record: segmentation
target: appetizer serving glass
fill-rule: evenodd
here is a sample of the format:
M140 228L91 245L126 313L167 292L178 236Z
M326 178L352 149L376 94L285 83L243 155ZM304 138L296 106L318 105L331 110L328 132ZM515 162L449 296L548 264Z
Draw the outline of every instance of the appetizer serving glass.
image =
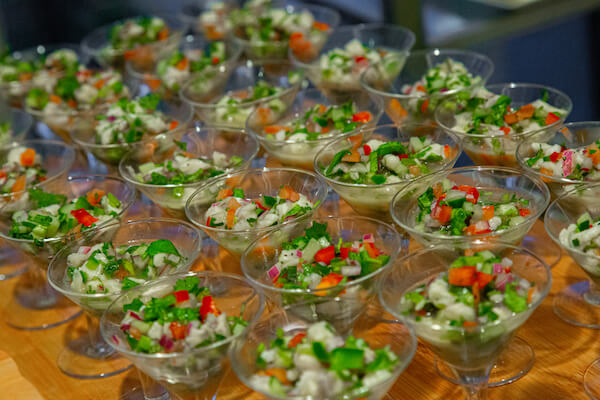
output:
M528 318L544 299L550 290L552 280L550 269L544 261L526 249L505 243L501 247L502 251L513 260L512 272L529 281L537 290L537 295L526 310L492 324L469 327L421 323L410 317L403 315L400 304L404 294L427 282L450 268L453 261L465 253L447 244L421 249L395 262L382 276L379 298L386 310L414 329L418 337L430 347L437 357L448 365L465 391L465 399L487 399L487 389L491 371L495 363L508 373L513 372L512 357L519 360L521 355L512 351L510 344L518 329ZM491 249L488 242L473 242L471 247L472 251ZM506 382L512 382L528 371L520 371L520 375ZM497 362L501 355L503 363Z
M384 103L384 108L387 115L394 123L400 124L410 121L416 122L433 120L433 112L441 100L456 93L461 90L469 90L475 87L484 85L493 73L494 67L493 62L485 55L467 50L445 49L433 49L410 52L399 75L387 77L383 75L376 65L370 67L361 75L360 82L363 88L373 97L382 99ZM461 62L473 76L482 78L475 85L457 90L449 90L428 95L419 96L411 94L403 94L404 85L412 86L426 75L426 71L447 60L451 60Z
M97 123L95 116L106 112L107 108L98 109L87 114L85 118L81 119L80 123L70 129L70 135L75 143L84 151L93 155L108 166L116 169L120 161L129 153L129 157L139 161L147 160L154 156L160 156L175 147L175 140L179 140L186 131L193 117L193 112L190 106L184 103L161 100L156 110L178 122L177 128L152 136L145 134L142 140L131 143L97 144L95 128Z
M93 246L99 243L112 242L116 248L121 245L132 246L151 242L162 239L170 240L185 260L176 270L167 273L171 274L188 272L201 250L203 234L189 223L163 218L126 221L120 224L109 224L95 230L88 236L71 242L54 257L48 268L48 281L55 290L68 298L84 310L87 324L87 332L74 340L60 352L58 359L58 365L62 372L72 377L84 379L109 377L131 368L130 362L118 356L112 348L101 338L99 321L102 314L122 292L90 294L72 290L67 272L68 264L67 259L70 254L76 253L81 246Z
M218 309L229 316L239 316L248 322L248 326L252 326L261 315L264 307L264 300L261 294L250 284L239 276L218 272L191 272L186 274L171 275L150 283L132 289L124 293L111 304L102 317L101 324L102 337L118 352L129 360L143 372L160 383L177 399L186 400L215 398L229 363L227 351L236 340L243 340L247 334L248 328L238 335L190 351L148 354L132 351L121 328L121 322L125 315L122 306L141 296L148 297L162 297L173 290L176 280L196 275L200 280L200 285L208 288Z
M470 134L456 130L456 112L458 107L463 107L467 103L454 97L443 101L435 112L435 120L443 129L453 132L463 140L463 149L475 165L493 165L517 168L519 164L515 156L518 144L524 140L555 131L565 121L572 109L572 103L569 97L559 90L543 85L524 83L505 83L489 85L485 88L494 94L507 96L512 99L510 106L516 110L541 98L545 92L548 96L547 103L554 107L565 110L557 121L538 129L519 133L510 133L506 135L482 134Z
M549 235L560 247L564 249L589 277L589 281L576 282L565 288L555 296L553 304L555 313L566 322L579 326L590 328L600 328L600 290L598 286L600 282L600 256L595 254L591 251L588 252L575 248L561 232L572 224L578 225L578 218L587 211L594 220L600 216L600 203L597 196L600 191L600 184L593 185L579 185L569 192L562 195L549 206L544 218L545 227Z
M135 65L136 69L141 70L152 70L157 60L165 55L174 51L179 45L186 27L179 19L173 16L163 15L156 15L165 21L169 29L169 33L166 39L157 41L144 45L137 46L131 49L116 49L112 48L109 40L110 34L114 27L125 22L127 20L122 20L97 28L84 37L80 45L85 52L103 67L111 67L124 72L125 62L127 61Z
M527 164L527 159L535 156L536 151L530 146L534 143L541 143L561 145L567 148L579 148L586 147L595 143L600 139L600 122L589 121L591 122L582 122L568 123L551 130L546 130L535 135L528 136L526 140L522 141L517 148L516 157L519 164L527 173L538 177L544 181L550 190L554 199L574 191L581 185L591 185L595 181L578 180L555 176L543 173L538 169L534 169ZM600 190L597 188L596 197L600 196Z
M396 183L372 184L357 184L341 182L325 176L324 172L336 154L343 150L353 149L354 143L347 138L343 138L329 143L314 157L314 168L318 175L327 182L327 184L359 214L386 221L391 223L390 204L395 194L404 186L418 178L409 178ZM371 138L387 142L392 141L398 141L404 143L408 143L411 137L422 137L431 139L435 143L449 146L451 156L436 165L432 171L445 171L453 167L461 153L461 147L460 142L454 134L445 132L434 124L407 123L401 126L391 124L381 125L371 129L364 129L359 132L363 137L360 144L367 143Z
M0 132L0 145L3 145L9 142L22 140L33 125L33 117L28 113L16 108L10 108L9 115L7 115L7 120L3 119L4 115L0 115L0 125L7 123L9 124L8 134L4 135Z
M363 314L356 322L351 333L356 339L362 339L370 345L377 349L387 347L397 356L398 362L394 368L391 376L375 385L369 393L344 392L340 398L356 400L361 399L378 400L383 398L401 374L410 363L417 349L417 340L413 330L408 326L397 321L387 322ZM259 371L256 364L258 346L262 343L267 344L277 337L277 331L281 329L287 335L305 332L312 323L302 319L280 312L275 312L262 319L251 328L245 340L236 340L230 349L231 366L239 379L249 388L260 393L269 399L278 400L292 399L301 400L308 400L312 398L307 396L278 396L254 385L251 378Z
M359 77L341 82L334 82L323 78L324 72L320 61L322 56L326 54L331 50L338 48L344 48L347 43L353 39L359 40L362 44L374 49L379 49L383 51L392 51L398 53L396 61L399 67L403 64L415 42L415 36L413 32L398 25L376 24L360 24L345 26L335 29L328 39L319 51L313 51L311 46L308 52L300 54L290 50L290 57L293 63L304 70L308 79L334 103L342 103L349 100L356 100L362 97L367 97L367 93L361 86Z
M63 248L68 241L75 238L67 236L50 238L38 241L12 238L9 234L12 223L10 214L0 214L0 237L16 249L21 251L30 264L22 281L18 283L14 293L14 297L7 307L4 317L7 324L18 329L33 330L46 329L59 325L72 319L80 313L79 309L68 302L53 289L48 284L46 273L49 263L59 250ZM102 175L84 175L80 176L69 176L66 183L62 184L57 192L65 195L70 199L85 196L91 189L98 189L107 193L111 193L121 202L122 211L119 217L124 215L135 200L135 188L120 178ZM93 229L76 234L86 238L88 234L93 233Z
M310 140L303 142L297 142L289 139L281 140L267 137L264 128L269 125L283 125L303 117L306 112L318 104L328 107L333 104L317 89L306 89L299 91L289 109L279 112L269 109L259 108L251 113L246 123L246 130L256 137L268 154L282 164L287 166L312 170L315 156L325 145L334 140L355 135L362 130L376 125L382 114L382 108L379 102L370 99L363 103L360 99L354 103L357 112L368 111L371 115L371 121L350 131L329 136L325 134L315 140Z
M207 96L213 97L219 94L224 86L229 76L236 66L242 50L241 45L233 40L227 40L225 43L226 61L215 66L210 66L199 72L192 73L189 79L193 77L198 80L202 79L207 85L212 85L212 91ZM127 61L126 66L127 76L139 87L141 92L146 91L159 93L162 98L169 100L177 99L178 92L168 87L162 80L157 72L158 64L160 61L169 59L174 52L164 54L150 70L142 69L138 69L139 65ZM186 35L176 50L186 53L192 51L199 51L204 50L209 46L210 41L199 35Z
M378 283L383 271L392 265L395 258L408 252L407 241L403 240L394 227L381 221L364 217L331 217L314 218L313 221L327 224L327 230L334 244L341 240L348 242L362 240L364 235L371 234L374 240L374 246L391 257L387 264L367 275L329 288L317 289L288 289L275 287L268 271L276 264L283 250L283 244L292 241L295 237L303 236L312 221L306 220L283 226L260 237L247 248L242 257L242 270L247 279L261 289L272 303L290 315L310 322L327 321L341 334L348 334L356 320L374 300Z
M459 249L468 247L469 243L478 240L485 241L493 245L496 241L500 241L517 245L521 242L536 221L543 213L550 201L550 195L548 189L540 179L524 173L520 170L503 167L493 167L476 166L458 168L437 172L418 179L410 183L401 189L392 200L390 211L393 219L399 226L410 234L416 241L425 246L445 244L454 246ZM513 194L529 200L530 214L525 217L521 223L499 231L490 233L456 236L425 232L415 229L416 217L419 211L417 200L419 196L432 186L448 178L456 185L466 185L498 195ZM535 253L528 243L528 248Z
M270 2L270 7L277 9L284 9L289 13L295 13L308 12L312 14L316 23L325 24L323 29L319 29L318 34L309 35L314 39L310 43L310 54L315 56L326 42L328 37L335 31L340 21L340 14L332 8L299 2L286 0L275 0ZM236 27L234 27L234 40L238 41L242 46L246 57L252 61L267 62L275 62L288 59L288 53L293 51L290 48L290 40L272 40L268 41L252 40L241 37L236 34Z
M195 157L204 157L211 160L214 152L225 154L228 160L233 156L241 157L244 161L233 170L242 170L248 168L258 153L260 147L255 139L243 130L218 126L195 127L183 136L181 141L186 144L186 152ZM174 218L185 219L185 205L189 197L201 186L211 179L183 184L177 184L157 185L140 182L136 175L139 174L139 167L142 162L148 162L161 163L172 155L172 151L160 154L155 154L148 159L138 160L130 153L119 163L119 173L127 181L132 184L168 214Z
M187 218L223 247L236 257L241 257L242 253L259 237L280 227L289 225L293 221L308 222L316 212L327 195L327 187L313 172L288 168L263 168L244 170L222 175L205 183L194 193L188 199L185 208ZM313 210L307 212L297 218L272 226L242 230L230 230L219 227L211 227L206 225L205 213L216 200L219 190L226 188L237 188L243 190L246 198L253 199L258 199L265 195L270 196L277 196L280 189L285 184L298 193L305 195L314 206Z
M238 67L229 75L227 80L216 86L208 85L206 80L201 76L190 78L182 87L179 94L183 101L193 106L199 119L207 125L218 125L229 126L242 129L246 126L246 120L255 108L267 108L271 104L276 104L286 109L291 105L302 83L302 73L291 70L290 62L281 62L274 67L265 64L261 65L249 63ZM256 85L260 81L264 81L272 85L282 88L281 92L274 95L235 105L235 111L228 116L224 116L233 105L217 104L221 94L229 95L244 92Z

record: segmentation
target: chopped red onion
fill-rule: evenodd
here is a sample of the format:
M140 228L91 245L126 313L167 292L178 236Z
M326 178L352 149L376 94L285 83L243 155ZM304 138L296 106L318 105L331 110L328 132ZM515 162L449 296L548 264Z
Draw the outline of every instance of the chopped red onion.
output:
M504 266L502 264L498 263L494 263L493 268L493 273L495 274L499 274L503 272L504 270Z
M342 267L341 268L341 274L344 276L353 276L360 275L361 271L361 267L359 266L344 266Z
M80 246L79 252L83 254L88 254L91 249L91 247L89 246L82 246L81 248Z
M374 238L372 234L366 234L364 235L363 236L363 242L368 243L374 243Z
M302 257L302 252L301 250L297 250L296 256L300 258Z
M116 118L115 116L108 116L107 119L109 122L114 122Z
M166 335L163 334L159 341L159 345L160 345L166 349L167 351L171 350L174 344L173 340Z
M477 232L484 231L488 229L489 229L489 223L486 221L478 221L475 226L476 226L476 230Z
M142 319L139 315L134 312L130 310L130 314L133 318L137 320L142 321Z
M443 88L439 90L439 91L443 93L443 92L447 92L448 90L448 88Z
M502 265L505 266L509 267L513 265L513 264L512 260L509 259L505 257L505 258L502 259L501 262Z
M271 279L274 279L279 275L280 271L277 265L275 265L268 270L268 274Z
M115 335L113 335L112 338L113 342L118 345L120 344L118 337Z
M122 331L126 331L130 329L131 325L129 324L122 324L120 328Z

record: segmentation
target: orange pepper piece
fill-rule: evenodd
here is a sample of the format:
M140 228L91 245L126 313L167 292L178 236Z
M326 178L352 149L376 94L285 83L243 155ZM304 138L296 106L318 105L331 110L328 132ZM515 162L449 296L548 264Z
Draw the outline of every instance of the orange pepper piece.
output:
M220 190L217 196L217 200L221 200L231 196L233 195L233 190L230 188L226 188Z
M20 154L20 164L23 166L27 166L25 167L31 166L34 164L36 153L34 149L28 148Z
M361 156L359 152L357 150L353 149L350 152L350 154L346 154L342 159L343 162L347 162L356 163L361 161Z
M93 189L86 194L86 199L90 205L94 206L98 206L102 197L106 194L105 193L104 191L100 189Z
M288 185L284 185L280 190L279 195L280 198L292 201L294 202L299 200L300 197L298 193Z

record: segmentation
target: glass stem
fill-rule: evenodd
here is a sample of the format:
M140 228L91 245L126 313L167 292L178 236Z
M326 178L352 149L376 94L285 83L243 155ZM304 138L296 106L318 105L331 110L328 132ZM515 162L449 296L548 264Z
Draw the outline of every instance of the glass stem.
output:
M492 368L492 364L488 367L483 369L471 370L463 370L455 367L454 370L465 392L465 400L486 400L487 398L489 374Z
M89 355L95 358L102 358L110 356L114 351L103 339L101 335L100 328L100 320L98 316L94 314L87 310L84 311L87 324L88 335L90 347L89 350L90 354Z
M151 378L139 369L137 369L138 373L138 377L141 384L145 400L169 400L170 398L169 393L155 380Z

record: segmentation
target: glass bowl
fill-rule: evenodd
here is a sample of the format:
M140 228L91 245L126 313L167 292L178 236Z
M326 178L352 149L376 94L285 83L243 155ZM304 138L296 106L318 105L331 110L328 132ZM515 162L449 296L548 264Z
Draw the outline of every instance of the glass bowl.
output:
M307 221L311 219L327 195L327 187L315 174L307 171L285 168L261 169L249 169L227 174L213 179L199 187L197 191L191 195L186 204L185 209L186 215L191 222L203 229L205 233L234 255L240 257L247 247L259 237L273 230L286 225L293 221ZM224 188L238 188L243 190L247 199L258 199L264 195L271 196L276 196L283 185L287 185L297 192L305 195L314 206L313 210L308 212L301 216L274 226L241 230L231 230L207 226L205 214L208 209L215 201L220 190Z
M189 27L191 31L211 41L218 40L222 40L230 35L232 30L232 25L229 18L231 11L239 8L241 2L237 0L202 0L193 3L184 5L179 16L185 25Z
M46 170L45 180L37 185L31 185L20 191L7 194L0 194L0 214L4 214L16 211L27 206L28 200L27 190L37 186L49 191L60 191L65 184L67 172L69 171L75 159L75 152L72 147L64 143L58 141L42 140L24 140L26 141L13 142L0 147L0 165L4 165L11 150L22 146L33 149L37 155L41 156L41 168Z
M158 69L162 61L167 62L176 51L179 51L186 55L197 53L206 50L211 42L203 37L198 35L186 35L176 50L172 52L164 54L157 62L155 68L149 70L141 69L137 69L138 65L127 62L126 67L127 75L138 85L144 85L148 88L140 88L140 90L145 90L158 93L165 99L170 100L177 99L179 88L184 82L193 77L198 80L204 80L207 86L206 91L210 93L208 96L213 97L219 94L224 86L227 79L236 66L242 50L240 45L237 42L230 40L225 41L226 61L214 66L210 66L198 72L184 74L182 70L178 75L174 74L174 81L170 84L165 83L159 74Z
M110 166L116 167L123 158L129 153L131 158L138 160L148 159L155 155L167 152L175 146L175 140L179 140L187 130L193 116L193 112L190 106L184 103L161 100L156 110L178 122L177 127L166 132L153 136L144 135L141 141L131 143L101 144L96 143L95 127L97 122L95 116L106 112L105 108L92 111L82 118L79 124L72 126L69 132L75 144L81 147L85 152L93 154L99 160Z
M251 113L258 107L268 107L272 109L283 110L287 109L294 100L302 82L301 74L290 70L290 64L286 62L281 62L274 68L268 65L249 64L236 68L228 78L223 87L219 88L218 93L225 93L215 97L216 90L207 90L205 80L200 77L190 79L182 87L180 91L180 97L194 108L199 119L207 125L215 125L228 126L242 129L245 128L246 120ZM255 85L260 81L264 81L272 85L283 89L281 93L236 105L221 105L217 102L224 96L247 90Z
M412 121L416 122L433 120L433 113L439 103L442 99L459 91L458 89L439 91L429 94L425 92L421 95L409 94L403 94L406 86L412 87L415 83L421 81L430 69L447 60L452 60L462 63L474 78L478 76L480 80L469 87L464 87L459 90L472 89L478 86L483 86L493 73L494 67L493 63L486 55L466 50L444 49L432 49L412 52L407 57L399 74L388 76L375 65L368 68L360 78L360 82L363 88L373 97L383 99L386 115L396 124Z
M186 261L171 273L184 273L188 271L201 251L202 240L204 235L190 224L180 221L161 218L148 219L127 221L120 224L110 224L96 230L87 237L71 242L58 253L50 263L47 274L50 285L57 291L84 309L88 326L86 334L81 336L83 340L73 342L76 347L66 346L59 355L58 362L59 368L67 375L78 378L105 377L113 375L130 367L130 363L122 359L117 362L113 349L101 338L99 320L102 314L122 292L91 294L73 291L67 271L68 264L67 259L70 254L77 252L81 246L93 246L100 243L112 242L115 247L122 245L132 246L151 242L162 239L170 240Z
M67 242L73 238L66 236L50 238L39 241L12 238L9 233L12 223L11 214L0 214L0 237L17 250L20 250L30 263L24 278L26 285L15 291L13 299L5 314L6 323L16 328L33 330L50 328L68 321L77 315L78 310L63 304L58 310L53 309L63 299L49 285L46 278L46 272L48 264L58 251L64 247ZM134 187L120 178L102 175L83 175L81 176L69 176L66 183L57 187L57 193L64 194L70 199L83 196L92 189L99 189L107 193L112 193L122 203L122 213L118 216L119 220L134 202L136 193ZM84 237L95 230L91 229L80 234Z
M368 393L349 390L340 395L326 398L361 399L378 400L383 398L404 370L411 362L417 347L417 340L412 329L396 321L387 323L373 317L363 316L357 322L352 333L355 338L362 339L375 349L387 347L398 357L398 363L391 372L391 376L374 385ZM250 328L250 332L245 340L235 341L230 350L231 365L238 378L249 388L262 394L265 398L281 400L288 399L306 400L326 397L304 396L278 396L254 384L251 377L259 371L257 367L257 348L262 344L267 345L277 338L277 332L282 330L287 335L291 335L306 332L312 323L281 313L272 313Z
M374 49L378 49L389 52L397 52L396 63L397 70L391 71L393 75L399 73L404 61L415 41L415 34L407 29L397 25L375 24L360 24L356 25L345 26L335 29L321 49L313 54L299 56L297 52L290 51L290 57L293 63L304 70L309 80L333 102L338 104L350 100L358 100L361 96L366 98L367 94L361 86L359 77L366 67L353 70L342 74L340 80L330 79L328 74L321 68L321 59L327 56L328 52L335 49L342 48L353 39L359 40L362 44Z
M148 297L161 297L172 291L175 283L178 279L193 276L200 278L202 286L209 288L218 309L230 316L239 316L248 322L248 326L252 326L261 315L264 307L264 300L261 294L251 285L239 276L218 272L194 272L186 274L172 275L123 293L108 309L104 314L101 321L101 330L104 340L146 374L160 383L176 398L213 398L228 368L227 351L236 340L242 340L247 334L248 328L238 335L210 345L198 348L193 351L148 354L135 352L130 349L124 334L120 327L124 316L123 305L141 296Z
M269 9L282 9L289 13L296 13L309 12L314 18L316 24L322 24L320 28L307 32L302 32L292 33L289 40L272 40L268 41L256 40L251 40L240 36L236 31L240 27L233 26L234 40L238 41L243 47L245 56L252 61L265 61L274 62L277 60L288 60L288 54L291 50L290 45L293 41L294 35L299 35L303 38L307 35L307 43L309 43L309 49L303 49L309 51L313 57L318 53L329 37L339 24L340 20L340 14L332 8L299 2L283 0L273 0ZM259 14L260 10L255 10L254 13ZM296 53L305 57L305 53Z
M297 142L293 140L279 140L267 137L264 131L265 126L272 125L283 125L297 120L303 117L308 110L319 104L327 107L334 105L318 89L306 89L299 91L289 109L279 112L272 111L268 108L266 113L263 108L256 109L250 115L246 123L246 130L256 138L270 156L287 166L312 170L315 156L327 143L340 138L345 138L356 134L363 129L375 126L383 113L381 104L376 101L370 100L365 103L359 102L353 102L357 112L368 111L372 117L369 122L350 131L333 135L323 135L317 139L303 142Z
M6 120L0 120L0 146L8 143L12 141L18 141L22 140L33 125L33 117L28 113L16 108L10 108Z
M186 152L211 159L215 151L225 154L228 159L232 156L238 156L243 158L243 162L232 171L247 169L258 153L259 146L256 140L242 130L223 127L209 127L195 128L182 137L182 142L187 144ZM166 159L171 157L170 153L156 154L148 159L138 160L130 153L119 163L119 173L127 181L132 184L172 217L181 219L185 219L185 205L189 197L201 186L205 184L207 180L183 184L154 185L140 182L135 176L139 171L140 164L151 161L157 163L162 162Z
M23 106L25 97L31 88L36 87L42 87L47 84L47 79L42 80L36 79L36 71L32 73L21 73L19 81L5 82L0 82L0 97L4 97L10 106L21 108ZM11 53L9 56L20 62L22 61L31 63L43 59L51 53L57 50L64 49L71 50L76 53L80 64L86 64L89 60L89 56L83 52L82 48L78 44L64 43L40 45ZM62 72L52 76L57 79L63 76Z
M464 151L476 165L493 165L515 167L519 166L515 155L518 144L527 138L554 131L557 127L561 125L568 116L572 108L572 103L569 97L561 91L543 85L523 83L490 84L485 88L495 94L509 96L512 100L510 107L516 109L542 98L544 92L548 97L547 103L554 107L565 110L557 121L537 129L525 131L521 133L513 133L499 135L494 133L482 134L469 134L456 128L456 107L464 107L468 100L460 100L456 98L450 98L441 103L435 112L435 121L444 129L450 131L462 138Z
M81 43L82 49L91 57L103 67L112 67L124 72L125 61L129 61L136 66L136 69L143 70L151 70L158 59L177 48L181 40L186 27L179 19L173 16L163 15L156 15L165 21L169 30L167 39L157 41L141 46L137 46L131 49L115 49L110 47L110 36L113 29L117 26L131 19L142 18L140 17L133 17L122 20L97 28L84 37Z
M569 242L569 235L566 231L570 225L580 226L579 218L587 212L594 221L600 216L600 202L598 202L598 193L600 193L600 183L591 185L580 185L562 195L549 206L544 218L546 231L557 244L566 251L569 255L582 269L590 279L589 281L577 282L561 290L554 299L554 311L562 319L572 324L589 328L600 328L600 290L598 286L600 282L600 255L595 254L593 250L587 251L575 247L573 243ZM583 232L590 232L592 240L583 235L579 235L583 241L593 242L594 227Z
M331 162L334 156L342 150L352 149L355 144L346 138L328 143L314 158L314 168L318 175L343 199L351 206L356 213L385 221L392 222L390 214L390 204L395 194L408 183L418 178L409 178L396 183L372 184L357 184L341 182L325 176L324 171ZM461 153L460 141L455 135L444 131L433 124L413 124L405 124L401 127L391 124L378 126L373 129L361 131L363 137L360 143L365 143L372 139L384 141L396 141L407 143L411 137L421 137L430 138L433 142L449 146L452 155L437 166L431 171L447 170L453 167Z
M400 303L405 294L449 269L454 260L465 253L446 244L442 244L416 251L397 261L382 276L379 297L382 304L390 313L412 327L420 339L428 345L435 354L452 368L466 392L466 399L486 399L489 373L494 363L513 338L517 330L529 317L545 298L551 287L552 279L549 267L537 256L525 249L507 243L501 246L505 255L512 258L512 272L533 283L539 293L526 310L511 316L498 323L469 327L419 323L414 319L402 314ZM481 242L470 247L473 251L490 249L488 242Z
M589 185L594 183L594 181L572 179L543 173L538 169L534 169L528 165L527 159L534 156L536 152L532 147L532 143L542 143L563 146L567 148L577 148L586 147L595 143L600 139L600 122L578 122L565 124L562 126L557 126L552 129L544 130L538 134L529 136L518 145L516 152L516 157L519 164L527 173L538 177L544 181L549 188L554 198L558 197L576 190L581 185ZM596 196L600 196L600 190L597 190Z
M321 218L315 218L311 221L305 220L282 226L260 236L246 249L241 259L242 270L247 279L262 290L270 301L290 315L310 322L327 321L341 334L348 334L356 320L374 300L378 283L383 271L390 266L398 255L408 251L406 243L392 225L377 220L360 216L338 217L330 216ZM288 289L275 287L268 271L276 264L283 250L283 244L303 235L312 221L327 225L327 232L331 235L331 243L337 243L339 239L349 243L362 240L364 235L371 234L374 240L374 246L390 256L388 263L363 277L330 288L314 289Z
M550 194L547 187L540 179L524 173L520 170L503 167L488 167L476 166L458 168L442 171L420 178L410 183L401 189L393 199L390 208L391 215L396 224L411 235L416 241L426 246L444 244L453 245L459 248L464 248L471 242L478 240L486 241L492 244L498 241L514 244L519 244L538 218L542 215L550 200ZM458 185L466 185L474 187L480 191L487 191L499 195L506 193L515 194L529 200L530 214L524 217L521 223L496 232L468 235L454 236L423 232L415 228L415 220L418 213L418 197L430 187L444 180L448 179Z

